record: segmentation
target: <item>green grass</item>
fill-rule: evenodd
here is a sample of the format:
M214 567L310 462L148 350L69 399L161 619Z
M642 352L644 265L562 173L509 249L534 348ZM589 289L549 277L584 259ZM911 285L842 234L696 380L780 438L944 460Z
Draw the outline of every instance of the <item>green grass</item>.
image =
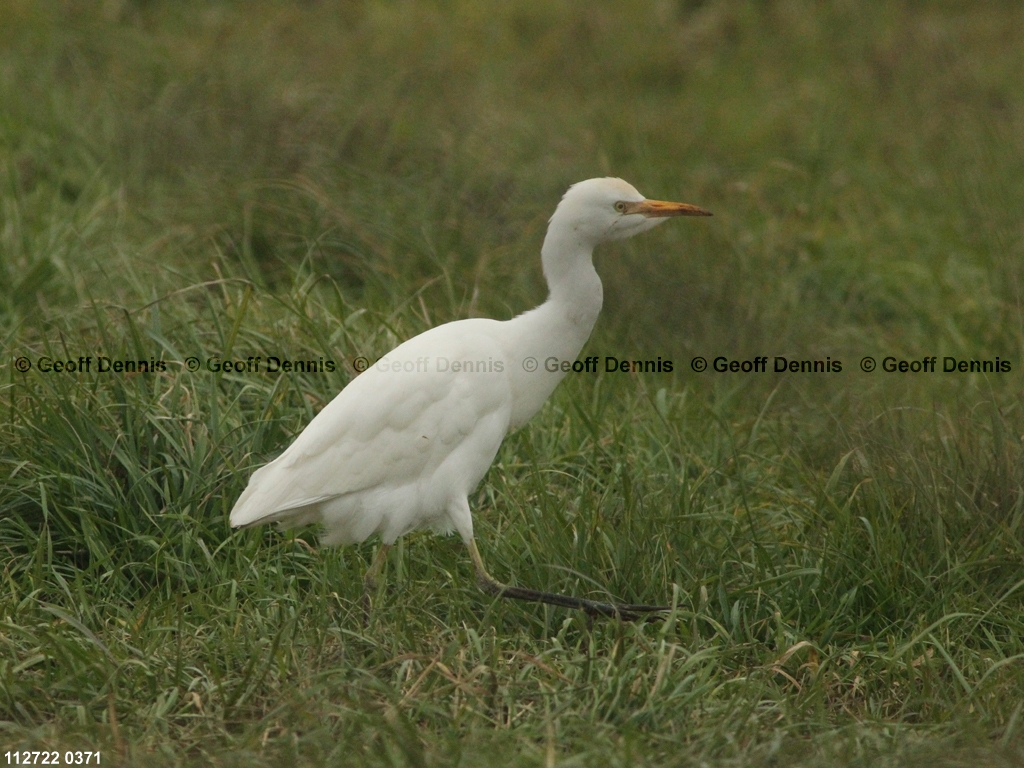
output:
M1024 761L1024 419L1021 407L1024 171L1024 13L1017 2L788 2L522 3L0 2L0 709L0 761L8 749L96 749L108 765L1012 766ZM367 627L357 599L375 544L320 550L316 531L229 530L227 515L253 468L275 455L352 376L351 363L443 321L479 315L507 318L544 298L538 253L547 217L569 182L601 174L621 175L650 196L708 206L714 219L678 222L598 253L606 306L585 354L673 359L673 374L569 376L535 420L507 440L472 501L482 554L495 576L531 587L675 606L667 622L626 626L547 607L493 602L479 591L459 540L412 534L389 555L384 588ZM841 375L693 373L691 356L840 358ZM268 356L340 360L336 373L281 376L185 370L184 358ZM863 357L1010 359L1009 375L865 373L857 365ZM167 360L157 375L18 373L14 359L97 357Z

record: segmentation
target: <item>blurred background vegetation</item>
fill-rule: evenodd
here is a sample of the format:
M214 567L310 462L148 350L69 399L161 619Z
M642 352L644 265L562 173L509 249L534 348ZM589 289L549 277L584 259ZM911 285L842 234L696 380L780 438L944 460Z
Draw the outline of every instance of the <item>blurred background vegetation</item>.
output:
M151 267L163 280L172 267L209 277L212 256L255 259L261 281L271 285L306 255L353 293L387 277L397 296L444 270L479 311L511 315L544 295L534 258L547 215L568 184L591 175L621 174L651 196L692 200L716 209L713 226L671 228L601 263L610 293L606 327L665 351L723 347L738 357L765 348L846 350L880 343L906 354L1012 355L1017 349L1022 169L1020 15L1015 3L988 4L983 13L956 3L827 3L654 2L646 4L513 3L498 10L479 3L12 3L4 8L2 89L6 185L16 194L4 241L7 286L33 275L52 305L61 293L73 303L100 281L107 250L129 244L160 249ZM79 248L32 249L33 239L77 216ZM8 313L35 309L33 290L8 294Z
M102 744L114 760L410 764L493 760L497 744L507 764L697 764L898 763L1017 764L1020 754L1023 419L1020 407L1024 241L1024 9L1019 2L723 0L627 2L58 2L0 1L0 616L0 745ZM374 356L426 327L468 316L510 317L544 299L538 253L548 217L569 183L598 175L622 176L652 198L688 201L714 210L713 220L681 222L597 253L607 301L587 354L672 358L675 373L640 377L569 377L537 421L508 441L476 500L486 557L532 586L582 591L597 585L625 598L661 602L674 584L685 616L659 629L600 627L540 607L485 607L457 543L415 537L392 557L390 609L361 631L353 602L371 547L311 553L316 536L228 532L225 516L253 466L274 455L353 374L280 378L185 373L176 364L161 378L20 375L14 357L268 355ZM841 358L840 376L695 375L688 361L696 356ZM862 374L860 357L1010 359L1014 372L999 376Z

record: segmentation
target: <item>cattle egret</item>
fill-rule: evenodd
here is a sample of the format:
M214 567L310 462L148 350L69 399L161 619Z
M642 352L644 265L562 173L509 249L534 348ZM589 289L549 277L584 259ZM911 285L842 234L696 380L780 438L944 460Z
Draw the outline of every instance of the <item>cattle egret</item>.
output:
M602 283L592 263L593 248L603 242L627 238L651 229L671 217L712 215L698 206L645 199L634 187L619 178L595 178L570 186L551 217L540 255L550 294L543 304L508 321L477 318L460 320L435 327L399 345L355 378L312 421L284 453L255 472L230 513L232 527L275 522L288 527L318 522L326 528L325 545L358 543L377 533L383 541L364 579L367 606L388 550L399 537L420 527L442 532L458 531L469 550L480 587L490 595L539 602L628 619L665 607L604 603L505 585L490 576L477 549L468 497L487 472L506 433L523 425L538 411L566 373L562 366L545 365L545 360L574 361L592 332L602 305Z

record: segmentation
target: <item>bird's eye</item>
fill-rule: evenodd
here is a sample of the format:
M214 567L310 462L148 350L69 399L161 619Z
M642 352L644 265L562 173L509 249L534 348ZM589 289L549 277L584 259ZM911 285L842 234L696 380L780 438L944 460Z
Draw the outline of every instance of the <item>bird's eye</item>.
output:
M618 212L623 214L626 210L626 203L623 201L619 201L614 204L614 209Z

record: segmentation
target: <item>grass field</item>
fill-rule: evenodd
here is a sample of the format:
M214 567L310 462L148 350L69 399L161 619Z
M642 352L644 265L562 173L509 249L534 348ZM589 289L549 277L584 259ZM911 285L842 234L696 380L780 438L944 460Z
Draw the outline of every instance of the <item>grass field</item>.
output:
M691 0L639 2L96 2L0 0L0 766L15 763L14 749L99 752L104 766L1015 766L1024 763L1024 303L1024 8L1018 3ZM508 438L472 501L481 550L495 577L537 588L675 606L664 623L625 625L548 607L494 602L478 591L460 540L411 534L390 553L383 591L365 628L358 598L376 544L320 549L316 531L229 530L227 515L253 469L276 455L351 377L352 364L438 323L471 316L511 317L545 298L538 254L547 219L569 183L597 175L621 175L648 195L711 208L714 219L681 221L597 252L606 306L584 355L672 359L673 373L570 375L531 424ZM696 357L838 359L844 370L828 374L694 373ZM266 374L187 370L186 357L336 359L335 373ZM1004 373L885 373L884 357L1010 361ZM97 372L98 358L165 361L157 374ZM40 358L64 361L93 357L89 373L40 371Z

